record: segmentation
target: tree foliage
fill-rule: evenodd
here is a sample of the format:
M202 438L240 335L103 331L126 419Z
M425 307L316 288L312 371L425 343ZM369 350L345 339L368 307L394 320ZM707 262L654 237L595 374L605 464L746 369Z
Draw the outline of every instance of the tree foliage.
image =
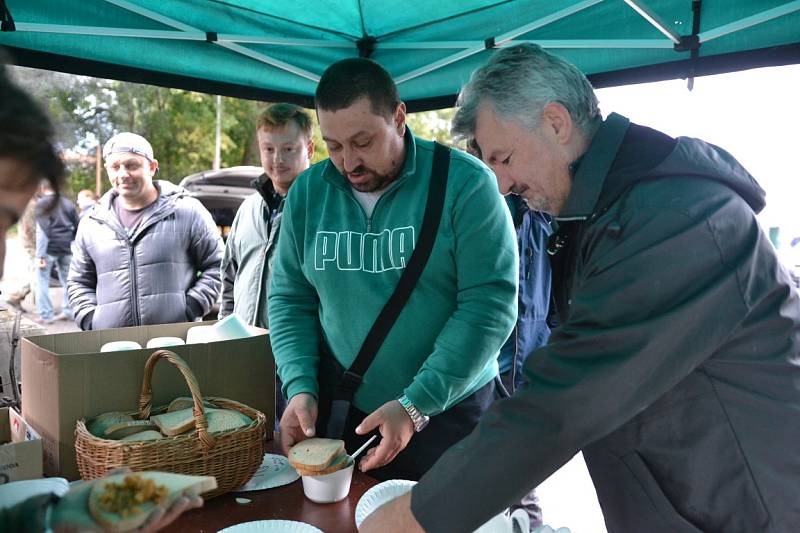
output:
M440 110L412 113L407 116L407 123L414 133L416 135L423 138L435 140L445 145L452 146L456 144L450 131L450 124L455 112L455 108L449 108Z
M177 183L186 175L212 168L215 148L216 96L174 89L15 67L12 72L17 81L39 99L50 112L58 128L58 139L64 152L70 175L65 193L73 197L81 188L95 189L96 173L95 151L113 135L124 130L141 134L151 142L160 167L159 178ZM267 104L262 102L222 97L221 147L221 166L260 165L254 126L258 114ZM433 139L452 145L449 125L454 109L408 114L408 124L417 136ZM315 113L311 110L314 126L315 152L313 162L326 158L327 151L318 128ZM100 183L103 192L110 186L103 170Z

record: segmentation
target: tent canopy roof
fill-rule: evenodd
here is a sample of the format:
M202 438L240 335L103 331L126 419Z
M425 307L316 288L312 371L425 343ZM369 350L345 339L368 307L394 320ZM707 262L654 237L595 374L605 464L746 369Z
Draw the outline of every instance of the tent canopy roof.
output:
M304 0L282 1L241 0L0 0L7 7L0 39L19 65L270 101L285 100L311 106L316 83L328 64L347 57L368 56L382 64L392 75L411 111L451 106L460 87L494 49L525 41L535 42L575 63L598 87L673 78L682 78L761 66L800 63L800 1L771 0L537 0Z

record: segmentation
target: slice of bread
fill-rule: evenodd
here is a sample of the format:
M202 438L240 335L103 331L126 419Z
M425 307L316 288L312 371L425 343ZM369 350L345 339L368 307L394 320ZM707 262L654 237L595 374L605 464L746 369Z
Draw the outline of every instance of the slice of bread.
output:
M166 435L173 436L182 434L195 428L193 409L189 408L153 416L149 419ZM249 417L235 410L206 408L205 412L209 432L213 433L232 430L249 425L252 421Z
M129 421L125 421L112 425L105 430L105 438L109 439L118 440L127 436L147 430L152 430L157 427L149 420L131 420Z
M166 437L158 431L152 430L146 430L140 432L129 435L118 440L127 441L133 442L140 441L148 441L159 440Z
M105 433L108 428L123 422L128 422L134 420L132 416L122 412L107 412L101 414L87 422L87 430L93 435L102 438L108 438Z
M193 412L193 408L189 408L161 414L149 417L150 419L160 430L164 434L168 436L176 436L194 429L195 424Z
M296 444L289 450L288 457L288 461L295 469L299 468L307 472L319 472L330 466L340 455L344 454L344 441L338 439L318 438L310 438Z
M193 406L194 404L192 397L177 397L169 404L167 408L167 412L172 412L194 407ZM207 408L213 408L213 406L208 402L204 400L203 404Z
M206 416L208 424L208 430L211 434L224 431L228 431L249 425L252 421L248 416L238 411L227 409L206 409Z
M88 500L89 514L105 531L122 532L134 530L144 524L158 505L168 508L174 500L183 495L198 495L217 488L216 478L209 476L191 476L160 472L138 472L131 474L120 474L108 476L94 482ZM143 495L146 501L138 503L134 500L138 492L140 499ZM147 495L153 495L152 501ZM139 487L131 490L130 486Z
M315 471L307 470L301 467L295 467L295 469L300 476L321 476L333 473L342 469L349 467L353 462L348 454L342 454L333 461L331 465L319 471Z

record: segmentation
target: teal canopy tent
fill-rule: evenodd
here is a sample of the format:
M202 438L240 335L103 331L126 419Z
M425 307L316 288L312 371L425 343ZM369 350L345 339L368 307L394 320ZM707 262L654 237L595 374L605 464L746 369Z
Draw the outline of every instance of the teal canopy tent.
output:
M345 57L366 56L380 62L394 77L411 111L452 106L459 88L494 49L525 41L535 42L577 64L598 87L673 78L684 78L769 65L800 63L800 1L756 0L207 0L0 0L2 23L0 42L19 65L268 101L283 100L310 106L318 78L328 65Z

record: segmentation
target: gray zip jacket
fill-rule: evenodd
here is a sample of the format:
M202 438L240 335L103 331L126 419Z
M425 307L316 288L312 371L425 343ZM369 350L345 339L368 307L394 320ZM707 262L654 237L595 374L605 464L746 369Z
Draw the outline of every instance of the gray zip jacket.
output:
M271 209L260 193L257 192L246 198L239 208L227 239L221 269L223 288L222 301L219 314L220 319L234 312L249 324L264 328L268 327L267 299L274 255L276 249L282 215L283 201L271 208L278 211L271 218ZM274 193L271 183L262 183L268 195Z
M84 329L99 329L190 321L209 312L220 295L221 287L219 268L223 251L221 239L209 212L183 189L169 182L160 180L153 183L161 190L155 206L150 207L131 235L122 227L111 202L118 194L112 190L105 194L89 215L81 219L72 249L73 255L68 282L68 294L77 324Z
M412 510L427 532L470 531L524 495L582 449L610 533L654 533L780 533L798 530L800 523L800 453L800 299L755 215L764 205L764 191L726 151L693 138L671 138L612 114L596 135L588 151L578 163L570 195L558 219L562 226L549 245L555 254L553 287L560 320L547 345L533 352L524 364L528 385L488 410L473 433L448 451L412 491Z

